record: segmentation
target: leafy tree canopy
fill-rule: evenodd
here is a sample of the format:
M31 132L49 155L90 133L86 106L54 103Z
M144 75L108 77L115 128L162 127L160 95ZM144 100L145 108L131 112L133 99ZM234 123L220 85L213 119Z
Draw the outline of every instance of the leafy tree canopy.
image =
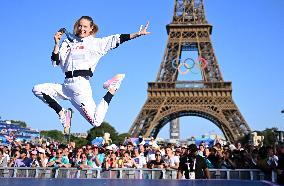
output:
M26 124L26 122L18 120L8 120L12 122L11 123L19 124L21 127L25 128L29 125Z
M64 140L64 136L62 132L57 130L51 130L47 131L42 131L40 132L40 136L46 138L50 138L56 141L62 142Z

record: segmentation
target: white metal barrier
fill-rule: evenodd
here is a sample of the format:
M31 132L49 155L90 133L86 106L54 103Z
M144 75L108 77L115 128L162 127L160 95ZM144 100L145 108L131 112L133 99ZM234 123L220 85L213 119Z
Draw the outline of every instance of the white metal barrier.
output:
M177 179L177 170L169 169L147 169L121 168L117 168L106 171L99 168L93 169L62 168L57 169L51 168L37 168L15 167L5 167L7 168L0 167L0 178L49 178L99 178L122 179ZM257 180L265 180L265 175L261 170L257 169L209 169L211 175L211 179L228 179ZM272 173L270 181L275 182L276 174Z

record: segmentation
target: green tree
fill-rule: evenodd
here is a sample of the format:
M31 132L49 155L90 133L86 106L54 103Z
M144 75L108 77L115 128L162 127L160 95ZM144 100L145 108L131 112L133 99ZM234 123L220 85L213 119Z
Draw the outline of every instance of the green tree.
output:
M80 147L84 146L88 144L90 144L90 142L85 138L80 137L76 137L72 135L71 134L70 139L71 142L75 142L76 146L76 147Z
M274 145L276 141L276 137L274 131L276 131L279 129L274 127L272 128L267 128L263 131L258 132L261 133L259 134L264 136L264 138L263 145L265 146Z
M57 130L50 130L48 131L40 131L40 136L46 138L50 138L56 141L63 142L64 140L64 136L62 132Z
M27 127L27 125L24 121L16 120L11 120L10 119L11 123L18 124L20 124L18 125L22 127L25 128Z
M131 135L128 133L123 133L119 134L115 143L118 144L123 143L124 142L126 137L130 137Z
M114 127L112 127L109 123L105 122L103 122L99 127L95 127L91 129L88 131L87 140L90 142L97 137L104 137L104 133L108 133L110 134L110 138L114 141L112 142L115 143L118 137L118 134Z

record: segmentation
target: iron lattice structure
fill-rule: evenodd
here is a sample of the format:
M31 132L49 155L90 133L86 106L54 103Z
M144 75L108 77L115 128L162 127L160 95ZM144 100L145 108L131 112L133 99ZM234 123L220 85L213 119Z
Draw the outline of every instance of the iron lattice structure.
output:
M130 128L129 133L133 136L143 135L145 137L156 136L164 125L173 120L183 116L196 116L204 118L211 121L221 130L228 141L233 142L251 131L245 120L238 109L232 98L232 89L231 82L224 82L213 48L210 36L212 31L212 27L206 20L203 0L175 0L174 13L172 22L166 26L168 34L168 39L163 59L155 82L148 82L148 97L139 114ZM206 65L201 70L202 81L178 81L179 68L176 68L186 62L181 61L181 56L184 51L196 51L200 57L206 60Z

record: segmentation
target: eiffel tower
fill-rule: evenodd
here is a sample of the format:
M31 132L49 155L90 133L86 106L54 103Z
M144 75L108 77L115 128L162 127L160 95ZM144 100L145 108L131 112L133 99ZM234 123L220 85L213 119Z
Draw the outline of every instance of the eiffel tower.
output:
M171 23L166 26L168 35L168 39L163 59L155 82L148 82L148 97L139 114L130 128L129 133L133 136L156 137L160 130L168 123L183 116L197 116L208 120L215 124L223 133L226 139L231 142L236 141L251 131L248 125L238 109L232 98L232 89L231 82L224 82L214 51L210 36L212 31L212 27L206 20L203 0L175 0L173 19ZM199 81L178 81L178 75L190 72L193 66L199 67L201 77ZM199 57L194 61L190 56L186 56L185 60L181 60L181 56L188 51L196 51Z

